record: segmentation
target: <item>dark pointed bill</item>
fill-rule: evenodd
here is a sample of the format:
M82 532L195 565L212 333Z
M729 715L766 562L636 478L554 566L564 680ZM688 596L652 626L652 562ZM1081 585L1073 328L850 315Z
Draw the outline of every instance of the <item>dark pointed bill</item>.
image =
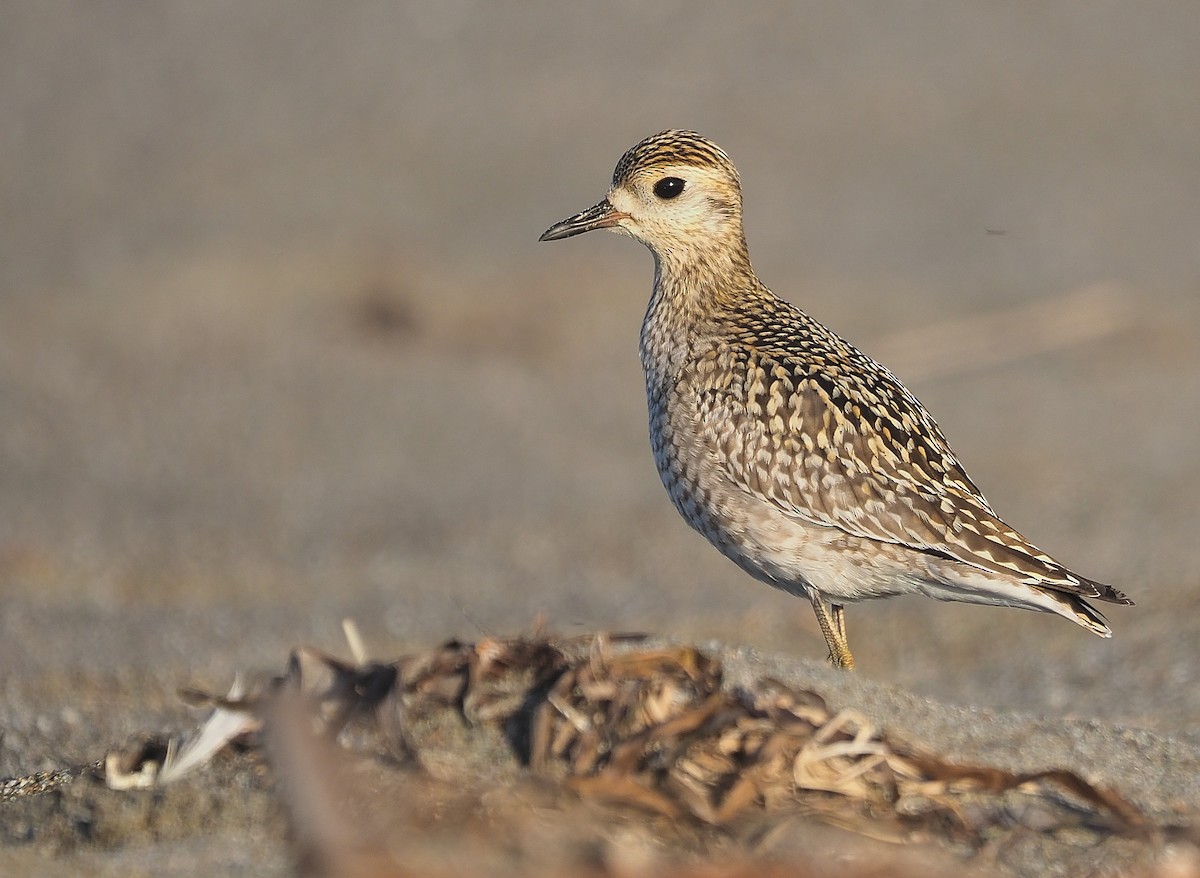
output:
M540 236L539 241L552 241L562 239L597 229L611 228L625 215L615 210L606 198L592 207L553 225Z

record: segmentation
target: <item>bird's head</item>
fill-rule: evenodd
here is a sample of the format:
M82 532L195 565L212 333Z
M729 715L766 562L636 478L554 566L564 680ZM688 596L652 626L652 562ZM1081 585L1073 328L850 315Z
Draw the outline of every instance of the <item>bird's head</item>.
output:
M659 258L672 263L711 259L716 253L745 254L745 244L742 226L742 200L739 176L728 156L715 144L692 131L669 130L650 136L627 151L618 162L607 197L594 206L552 226L538 240L557 240L597 229L609 229L629 235L645 244Z

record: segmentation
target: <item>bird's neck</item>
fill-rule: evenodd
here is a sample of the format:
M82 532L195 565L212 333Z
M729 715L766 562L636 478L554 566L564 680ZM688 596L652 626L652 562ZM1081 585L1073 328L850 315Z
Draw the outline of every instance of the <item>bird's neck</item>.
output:
M655 265L654 290L646 318L685 327L698 325L738 305L748 293L762 287L753 272L744 239L727 246L703 249L693 248L666 248L654 251Z
M722 322L722 315L728 315L764 289L755 276L744 243L741 247L708 252L654 251L655 263L654 286L642 327L640 349L648 390L653 398L656 388L670 385L691 356L693 347L711 334L712 328Z

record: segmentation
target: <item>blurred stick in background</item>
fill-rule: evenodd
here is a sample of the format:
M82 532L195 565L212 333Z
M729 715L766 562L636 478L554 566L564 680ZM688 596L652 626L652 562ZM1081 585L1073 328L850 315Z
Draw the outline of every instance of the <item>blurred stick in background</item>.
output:
M1042 353L1111 337L1128 328L1134 314L1134 305L1127 293L1115 284L1105 282L1090 285L1061 294L1007 308L934 323L928 323L887 336L868 348L870 354L907 380L930 379L1004 365Z

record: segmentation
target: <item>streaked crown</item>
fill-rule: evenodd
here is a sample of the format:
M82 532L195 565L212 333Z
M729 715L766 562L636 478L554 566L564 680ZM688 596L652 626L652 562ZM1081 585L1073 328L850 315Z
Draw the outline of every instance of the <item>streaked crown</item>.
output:
M613 176L612 185L616 187L629 182L636 173L645 169L675 166L689 166L714 170L726 175L736 184L741 185L738 172L726 153L714 143L692 130L669 129L648 137L626 151L617 164Z

